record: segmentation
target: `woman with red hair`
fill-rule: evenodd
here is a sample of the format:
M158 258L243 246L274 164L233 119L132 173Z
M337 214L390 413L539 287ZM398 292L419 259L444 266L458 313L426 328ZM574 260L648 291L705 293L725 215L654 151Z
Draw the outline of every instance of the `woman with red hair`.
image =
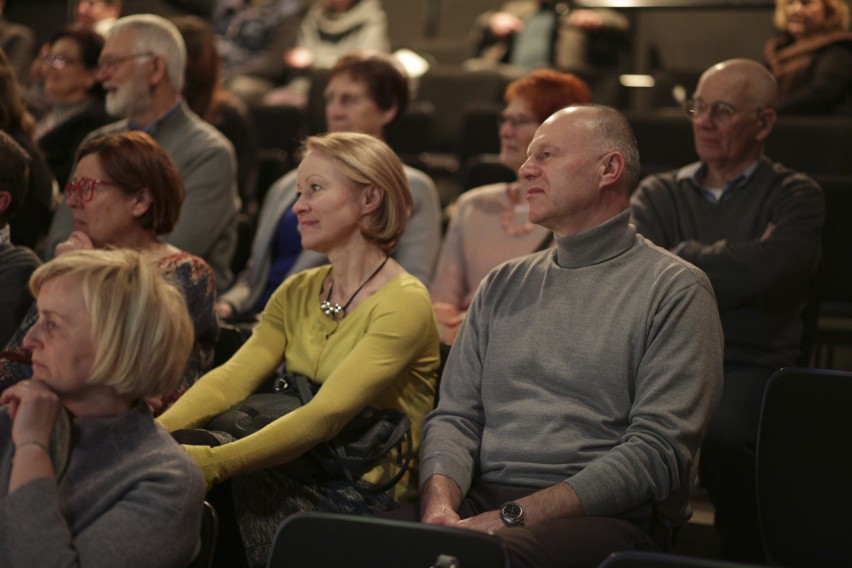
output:
M528 206L517 179L509 183L492 184L470 190L459 198L455 214L449 225L444 241L431 290L433 306L439 325L442 344L452 344L472 298L481 280L492 268L505 261L552 245L552 234L546 228L528 222ZM591 102L590 88L577 76L550 70L538 70L509 84L504 95L506 105L500 117L500 162L516 173L526 159L527 148L540 124L555 111L573 104Z

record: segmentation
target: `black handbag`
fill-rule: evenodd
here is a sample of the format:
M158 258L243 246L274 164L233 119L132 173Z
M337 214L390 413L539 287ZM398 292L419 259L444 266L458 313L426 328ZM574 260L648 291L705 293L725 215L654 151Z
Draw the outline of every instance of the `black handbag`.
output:
M304 482L319 482L336 479L347 479L357 489L366 493L383 492L394 486L408 470L412 457L412 442L411 423L405 413L395 409L377 409L367 405L331 441L317 445L302 456L281 466L291 476ZM280 372L257 391L238 404L215 417L205 426L206 430L223 432L238 439L251 435L282 416L310 402L320 387L305 376ZM387 459L393 459L397 467L396 473L384 483L373 485L358 478Z

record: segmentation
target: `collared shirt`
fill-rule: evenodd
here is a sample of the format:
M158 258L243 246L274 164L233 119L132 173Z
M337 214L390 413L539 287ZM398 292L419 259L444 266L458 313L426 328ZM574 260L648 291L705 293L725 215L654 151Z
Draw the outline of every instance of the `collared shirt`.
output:
M759 158L753 162L739 175L727 181L723 188L710 188L702 183L707 171L707 165L702 162L697 162L684 167L677 174L677 180L691 179L693 185L708 202L715 203L720 201L731 192L745 186L757 168L759 162Z
M10 226L7 224L0 229L0 246L7 244L11 244L10 233Z
M141 131L147 134L152 134L159 126L161 124L177 111L183 101L180 98L177 103L170 109L149 125L146 127L142 127L132 120L128 120L128 129Z

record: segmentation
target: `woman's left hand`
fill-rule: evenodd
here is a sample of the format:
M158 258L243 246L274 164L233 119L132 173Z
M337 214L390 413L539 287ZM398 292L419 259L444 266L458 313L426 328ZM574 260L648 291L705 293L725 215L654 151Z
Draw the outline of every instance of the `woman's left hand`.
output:
M12 440L15 446L29 442L37 442L47 447L61 406L58 396L44 383L38 380L26 380L14 384L0 394L0 404L9 404L9 414L13 421Z

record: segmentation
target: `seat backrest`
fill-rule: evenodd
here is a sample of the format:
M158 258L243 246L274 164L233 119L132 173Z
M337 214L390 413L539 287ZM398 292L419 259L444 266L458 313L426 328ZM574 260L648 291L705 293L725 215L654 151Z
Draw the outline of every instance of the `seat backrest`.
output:
M501 103L503 91L507 81L505 77L496 71L481 70L477 71L469 71L462 68L449 66L439 66L429 70L420 80L418 100L431 102L435 110L435 118L428 147L429 151L456 153L460 151L462 133L465 117L469 110L485 103Z
M500 102L487 101L470 106L466 111L463 119L459 155L459 163L464 165L469 159L482 154L498 154L500 150L499 123L504 104Z
M268 568L280 568L309 566L313 568L400 568L428 568L434 565L440 555L453 556L459 568L508 568L508 562L503 543L496 537L472 531L392 520L327 513L306 512L292 515L281 523L273 542Z
M778 371L770 378L764 395L757 444L756 474L759 520L767 558L773 563L789 567L820 566L847 566L852 558L852 484L852 413L848 410L852 395L852 373L804 368L786 368Z
M660 172L680 168L698 159L694 147L691 123L682 111L669 109L659 109L648 111L633 111L625 113L633 129L639 148L641 177Z
M852 118L839 116L798 116L784 115L779 117L766 142L765 153L769 158L790 168L814 176L829 176L852 175L852 160L849 160L849 148L852 148Z
M218 533L218 516L213 506L208 501L204 501L200 538L200 548L196 557L186 568L211 568L212 562L215 551L215 544Z
M273 149L286 152L291 161L291 165L295 165L295 152L300 146L305 134L306 125L302 110L296 106L286 105L260 105L250 107L250 113L258 133L259 145L260 149Z
M824 285L821 290L822 303L831 312L838 312L841 306L847 307L847 311L852 311L852 248L848 247L852 236L852 225L848 222L852 214L852 176L824 176L816 178L824 193L826 204L826 214L822 240L823 248L822 255L824 271L823 278Z
M472 156L464 165L461 176L461 192L485 185L504 182L514 182L517 178L516 172L501 163L498 155L487 155Z

